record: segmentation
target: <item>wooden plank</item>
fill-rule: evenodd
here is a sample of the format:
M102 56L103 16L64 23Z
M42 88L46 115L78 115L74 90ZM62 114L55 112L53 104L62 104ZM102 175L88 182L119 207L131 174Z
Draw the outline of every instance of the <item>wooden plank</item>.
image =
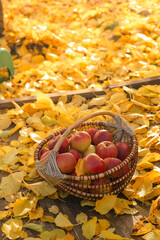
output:
M4 29L3 15L3 11L2 4L1 0L0 1L0 36L2 36L2 33Z
M103 89L99 88L99 89L90 88L92 89L86 89L71 91L62 91L55 93L51 93L47 95L52 99L54 103L57 103L60 96L67 95L68 99L68 101L70 101L74 95L80 95L86 98L86 99L90 99L95 97L97 96L104 95L106 90L108 89L112 89L118 87L123 87L125 86L135 88L139 88L140 86L147 85L159 84L160 82L160 76L155 76L157 77L146 78L137 80L127 81L122 83L118 83L110 85L109 85ZM26 96L28 97L24 97L9 99L0 100L0 109L8 108L9 109L13 107L13 104L11 100L13 100L20 106L24 105L23 104L32 102L36 101L36 96Z

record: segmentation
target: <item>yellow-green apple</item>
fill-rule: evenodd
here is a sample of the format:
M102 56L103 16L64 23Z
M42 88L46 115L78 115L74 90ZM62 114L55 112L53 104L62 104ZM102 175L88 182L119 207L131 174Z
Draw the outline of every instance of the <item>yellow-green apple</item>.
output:
M104 142L100 142L96 147L96 154L100 156L100 157L104 159L104 158L111 157L117 157L118 153L117 147L116 146L113 142L107 141L102 141Z
M106 167L105 168L105 163L103 159L98 156L97 154L93 153L89 154L84 158L84 168L87 173L92 174L104 172Z
M89 134L90 133L88 133L85 131L79 131L77 132L71 136L70 143L70 145L71 149L75 149L82 153L90 146L91 142L91 138Z
M68 152L72 154L73 154L76 159L77 162L81 157L82 159L82 156L78 150L74 149L70 149Z
M96 145L100 143L100 142L107 141L111 141L112 143L113 139L112 136L107 130L103 129L99 130L95 133L95 134L93 138L93 143Z
M75 168L76 164L76 160L73 154L72 154L68 152L60 154L59 154L56 159L57 164L61 172L64 173L69 174L73 172Z
M65 139L61 145L59 151L61 153L63 153L67 151L69 146L69 141L66 137ZM48 147L51 151L52 150L58 141L60 139L61 135L59 135L49 141L48 143Z
M93 138L95 134L98 130L99 129L94 128L90 128L86 130L90 135L91 137L92 142L93 142Z
M84 157L91 153L95 153L95 146L91 144L86 150L83 154L83 158Z
M115 144L117 145L116 146L118 150L118 156L117 157L121 160L123 161L129 154L131 150L131 148L129 144L125 142L119 142Z

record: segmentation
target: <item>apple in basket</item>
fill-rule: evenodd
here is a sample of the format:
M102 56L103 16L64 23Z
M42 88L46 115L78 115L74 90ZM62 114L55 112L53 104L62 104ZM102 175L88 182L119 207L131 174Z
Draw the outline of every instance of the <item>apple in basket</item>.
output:
M131 150L131 148L129 144L125 142L119 142L115 144L117 145L116 146L118 150L118 156L117 157L121 160L123 161L129 154Z
M91 137L92 142L93 142L93 138L95 134L98 130L99 129L94 128L90 128L86 130L87 134L88 132Z
M51 150L54 148L59 139L60 139L61 135L59 135L49 141L48 144L48 148ZM59 151L61 153L63 153L67 151L69 146L69 140L66 138L61 145Z
M50 152L49 148L48 151L46 147L45 149L41 149L44 151L41 151L41 153L40 160L47 156Z
M82 159L82 157L79 151L75 149L70 149L68 152L72 154L73 154L76 159L77 162L81 157Z
M102 158L105 159L103 158L112 157L117 157L118 153L117 147L116 146L113 142L107 141L102 141L104 142L100 142L96 147L96 154Z
M117 158L109 157L110 158L105 158L104 160L106 168L106 170L107 170L111 169L118 165L122 163L122 162L121 160ZM129 170L129 169L128 165L126 165L119 170L114 173L113 173L111 177L121 177L126 174Z
M89 134L90 133L88 133L85 131L79 131L75 133L71 136L70 141L70 147L73 149L75 149L82 153L90 146L91 142L91 138Z
M92 174L104 172L106 168L104 160L97 155L98 154L92 153L90 154L88 154L84 159L84 168L87 173Z
M96 146L97 145L101 142L106 141L111 141L112 143L113 139L112 136L107 130L103 129L99 130L95 133L95 134L93 138L93 142Z
M77 162L76 159L73 154L72 154L68 152L60 154L56 157L56 161L59 168L61 172L65 174L69 174L73 172L75 170L76 162Z
M95 153L95 149L96 150L94 145L91 144L86 150L83 154L83 158L84 157L91 153Z

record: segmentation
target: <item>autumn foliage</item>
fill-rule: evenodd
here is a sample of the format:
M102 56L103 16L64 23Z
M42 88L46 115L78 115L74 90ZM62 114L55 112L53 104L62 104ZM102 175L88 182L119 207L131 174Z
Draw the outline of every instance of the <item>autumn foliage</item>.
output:
M0 115L0 168L1 172L0 193L0 199L5 202L5 207L0 212L1 228L4 238L15 239L29 239L27 229L34 230L33 239L58 239L70 240L75 239L71 232L76 224L80 225L83 236L87 239L97 238L106 239L125 239L115 233L105 215L112 210L117 217L122 214L136 214L139 210L139 205L146 205L149 209L148 216L136 221L131 237L142 236L146 240L160 238L160 217L159 213L160 191L160 85L142 86L137 89L126 87L107 90L104 95L88 99L79 95L74 96L69 103L66 95L60 97L58 103L54 104L47 94L63 90L74 90L97 87L104 87L110 84L147 77L159 75L160 69L160 33L159 24L160 16L159 1L125 1L82 0L78 1L71 0L53 1L35 0L31 1L11 0L1 0L4 7L4 23L5 29L0 40L0 47L8 49L11 53L14 61L15 73L13 79L0 83L0 100L12 98L13 107L9 109L2 109ZM52 187L40 178L35 169L34 158L34 152L38 144L45 138L57 130L69 126L82 117L98 109L116 112L126 120L135 132L139 143L137 169L132 180L123 192L124 198L112 194L94 202L81 200L81 206L90 206L93 210L90 218L82 211L76 216L74 224L68 216L54 205L44 210L39 204L41 199L64 199L68 195ZM25 103L22 107L15 103L14 97L30 96L35 95L37 100L32 103ZM54 229L48 232L42 225L45 221L54 225ZM102 122L104 117L100 116L95 119ZM100 214L101 218L97 217L96 213ZM49 212L48 216L45 211Z

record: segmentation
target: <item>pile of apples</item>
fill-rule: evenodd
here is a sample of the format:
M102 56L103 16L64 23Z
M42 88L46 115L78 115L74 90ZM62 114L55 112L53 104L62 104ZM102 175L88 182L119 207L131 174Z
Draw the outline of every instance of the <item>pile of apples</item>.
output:
M127 157L131 150L131 148L129 144L125 142L120 142L114 143L112 136L107 130L103 129L99 130L95 128L90 128L85 131L78 131L73 134L70 139L66 138L63 142L56 156L56 161L59 168L62 173L76 175L75 168L79 159L83 159L83 165L84 171L87 175L92 174L100 173L110 169L118 165ZM41 150L40 160L44 158L54 147L61 136L59 135L49 141L47 147ZM129 171L128 165L126 166L118 172L114 173L112 177L117 177L122 176Z

